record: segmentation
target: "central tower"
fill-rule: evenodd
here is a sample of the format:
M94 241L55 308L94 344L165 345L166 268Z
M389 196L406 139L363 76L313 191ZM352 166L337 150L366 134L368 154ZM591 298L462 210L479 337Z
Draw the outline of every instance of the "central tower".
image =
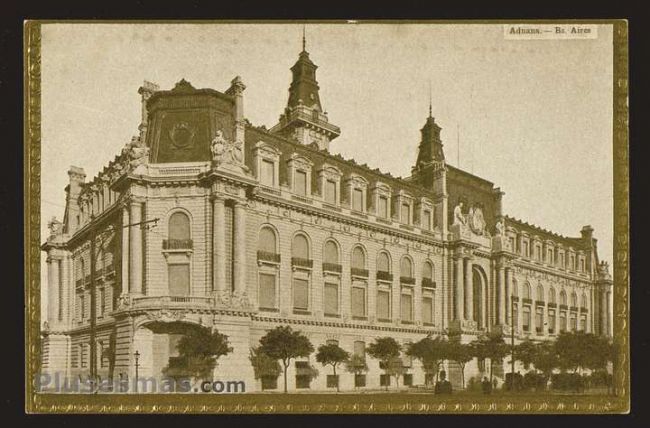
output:
M296 63L291 67L292 79L289 89L289 98L284 113L280 116L279 121L270 131L295 140L306 145L316 143L320 150L329 150L329 145L332 140L340 135L340 128L329 123L327 115L323 110L319 94L319 87L316 77L317 66L309 59L309 54L305 49L305 38L303 33L303 48Z

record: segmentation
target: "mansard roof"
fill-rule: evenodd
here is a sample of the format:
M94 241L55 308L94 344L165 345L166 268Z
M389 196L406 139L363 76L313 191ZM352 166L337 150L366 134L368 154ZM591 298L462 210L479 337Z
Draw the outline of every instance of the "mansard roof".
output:
M580 237L567 237L533 224L505 215L504 218L506 226L513 226L532 235L536 235L543 239L547 239L561 243L566 246L582 249L586 248L585 241Z

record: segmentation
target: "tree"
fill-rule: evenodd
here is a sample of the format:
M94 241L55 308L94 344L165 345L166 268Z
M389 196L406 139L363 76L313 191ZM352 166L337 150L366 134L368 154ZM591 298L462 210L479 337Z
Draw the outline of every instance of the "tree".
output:
M250 360L254 370L254 375L255 379L261 379L265 377L270 377L277 378L282 371L281 367L277 360L270 357L261 351L259 347L250 349L249 360Z
M272 358L281 361L283 366L284 380L284 392L288 393L287 384L287 370L291 360L300 357L307 357L315 350L308 338L299 331L295 331L289 326L279 326L269 331L260 340L260 345L259 350L263 353Z
M393 337L383 337L381 338L376 338L375 341L368 346L367 353L372 357L378 360L384 371L387 376L392 376L391 367L391 363L393 359L399 357L401 348L398 342ZM388 389L388 385L386 385L386 390Z
M598 339L595 335L579 331L577 332L562 332L557 338L555 344L555 349L559 359L559 365L561 369L567 370L571 370L575 373L579 370L587 367L601 364L602 360L607 352L603 342Z
M553 370L559 366L559 362L554 343L550 342L542 342L535 345L535 351L532 356L532 363L536 369L542 372L546 381L551 375Z
M333 369L333 374L336 380L337 393L339 390L339 384L336 369L337 365L346 361L350 358L350 354L344 350L337 344L327 344L319 346L316 356L316 360L324 366L331 365Z
M533 363L533 360L538 349L537 348L534 342L529 339L527 339L516 346L515 350L516 360L520 361L523 365L526 370L529 370L531 363Z
M454 361L460 366L461 370L461 383L463 390L465 386L464 370L467 362L471 361L475 355L475 351L468 345L461 343L459 339L454 340L449 342L447 349L447 359Z
M361 355L357 354L353 354L345 363L346 369L349 373L353 373L355 376L355 388L356 386L356 376L366 373L369 369L367 365L365 357Z
M207 328L198 328L190 330L178 341L177 348L179 356L170 358L168 366L163 369L163 374L173 378L190 377L203 379L210 378L215 367L216 367L218 358L233 351L229 345L227 336L216 331L211 331Z
M429 336L427 336L419 341L409 344L406 354L419 360L421 363L426 376L425 381L429 376L438 374L440 365L447 356L447 348L448 342L440 337L433 339Z

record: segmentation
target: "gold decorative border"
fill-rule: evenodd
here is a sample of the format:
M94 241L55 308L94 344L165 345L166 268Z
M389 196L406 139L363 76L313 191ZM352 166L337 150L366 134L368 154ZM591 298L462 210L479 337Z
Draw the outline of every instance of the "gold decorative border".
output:
M442 398L428 394L262 394L228 395L193 394L174 395L170 394L141 395L39 394L35 392L34 378L40 367L40 221L41 85L41 25L58 21L27 21L24 26L24 119L24 154L25 286L25 350L26 354L25 377L25 405L27 413L199 413L244 414L330 413L347 414L547 414L629 413L630 407L629 282L629 225L628 34L628 22L624 20L525 20L529 23L592 23L613 25L613 76L614 229L614 337L617 351L614 374L616 396L575 395L557 396L498 395L479 397L458 395ZM510 20L441 21L363 21L377 23L398 23L402 22L450 24L466 23L495 24L515 22ZM276 23L288 21L240 21L192 21L196 23L272 22ZM129 21L131 23L144 22L179 23L175 21ZM311 21L343 24L347 21ZM95 21L64 21L78 23ZM101 21L115 23L128 21Z

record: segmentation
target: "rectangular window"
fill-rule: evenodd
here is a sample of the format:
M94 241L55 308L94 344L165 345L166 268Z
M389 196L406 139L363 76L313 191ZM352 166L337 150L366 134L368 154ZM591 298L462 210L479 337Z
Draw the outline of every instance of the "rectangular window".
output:
M424 210L423 213L422 224L422 228L425 230L431 230L431 211L429 210Z
M554 332L556 321L556 316L554 311L549 311L548 317L549 329L549 333L554 333L555 331Z
M565 332L567 329L567 324L566 315L565 313L561 313L560 316L560 330L561 332Z
M262 170L260 176L260 180L261 184L268 186L275 186L275 163L269 160L263 159L261 163L261 168Z
M271 274L267 274L259 273L259 306L262 308L276 308L276 276Z
M413 382L413 375L408 373L407 373L403 375L403 385L406 386L412 386Z
M366 375L364 374L355 374L354 380L355 386L356 387L365 387L366 385Z
M106 292L104 288L100 288L99 291L99 317L104 316L106 304Z
M294 309L305 310L309 308L308 302L309 290L309 281L302 279L293 279L293 285Z
M523 318L522 323L524 332L525 331L530 331L531 316L529 308L524 307L523 310Z
M335 315L339 314L339 297L338 284L334 283L325 283L324 290L324 296L325 300L324 309L325 314Z
M353 191L352 204L352 209L356 211L362 212L364 211L363 196L363 190L361 189L356 189L356 187Z
M378 209L378 215L383 218L387 218L389 217L388 208L388 198L385 196L379 196Z
M386 290L379 290L377 294L377 317L380 319L386 319L386 320L391 318L390 313L390 292Z
M573 316L571 316L571 331L575 332L577 329L577 319L575 315Z
M80 309L80 314L81 320L85 320L86 316L86 310L85 299L85 295L82 294L79 299Z
M169 284L169 292L171 296L186 296L190 294L190 264L168 264Z
M294 176L294 192L299 195L303 196L307 196L307 176L306 172L300 170L296 170Z
M262 390L273 390L277 389L277 377L273 376L262 376L261 379L262 386Z
M422 322L426 324L433 324L433 297L423 297L422 304Z
M581 317L580 324L580 330L584 332L586 332L586 317Z
M409 294L401 294L401 319L404 321L412 321L412 296Z
M351 306L352 316L364 317L366 313L366 292L365 288L359 287L352 287L351 296Z
M580 271L583 272L585 271L585 261L586 260L582 259L580 261Z
M541 332L543 327L543 309L539 307L536 311L535 324L537 332Z
M325 201L328 203L332 204L336 204L337 193L337 185L336 181L331 180L327 180L325 183L324 187L325 187L324 191Z
M402 223L409 224L410 224L410 205L408 204L402 204L401 207L400 219Z
M526 258L527 257L529 256L528 243L527 241L523 241L523 254Z
M390 376L386 374L381 374L380 377L380 386L390 386Z
M547 263L549 264L553 264L553 251L552 249L548 249L547 254Z
M328 389L329 388L336 388L338 385L338 375L327 375L326 380Z

